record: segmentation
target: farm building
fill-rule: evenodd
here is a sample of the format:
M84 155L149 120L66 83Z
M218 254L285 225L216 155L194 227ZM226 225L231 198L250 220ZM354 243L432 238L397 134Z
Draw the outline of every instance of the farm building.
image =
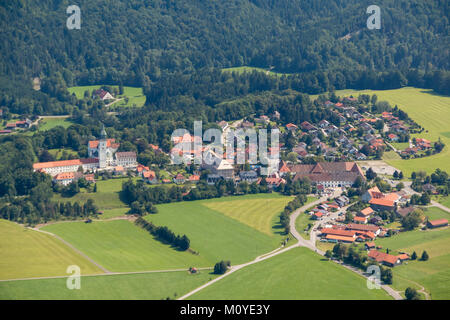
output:
M438 219L436 220L428 221L427 224L428 227L431 228L435 228L448 226L448 220L446 219Z

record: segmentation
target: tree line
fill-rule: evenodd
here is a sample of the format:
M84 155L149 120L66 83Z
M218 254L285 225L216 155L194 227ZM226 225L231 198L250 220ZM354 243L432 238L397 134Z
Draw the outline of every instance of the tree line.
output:
M190 242L189 238L185 235L181 236L174 233L168 227L164 226L156 226L151 222L147 221L141 217L138 217L135 224L147 231L161 241L169 244L182 251L188 250L190 246Z

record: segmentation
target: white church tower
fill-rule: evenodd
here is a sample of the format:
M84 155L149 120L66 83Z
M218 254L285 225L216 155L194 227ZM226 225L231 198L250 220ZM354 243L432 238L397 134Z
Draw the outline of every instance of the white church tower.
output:
M107 166L107 136L106 131L104 125L103 125L99 142L98 149L99 167L102 168L106 168Z

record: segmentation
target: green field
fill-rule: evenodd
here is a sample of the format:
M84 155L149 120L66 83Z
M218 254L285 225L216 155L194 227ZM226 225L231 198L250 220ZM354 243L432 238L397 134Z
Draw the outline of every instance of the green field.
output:
M39 130L42 131L46 131L56 127L59 126L66 128L70 127L73 123L69 119L65 118L60 118L56 117L54 118L45 118L40 120L39 125Z
M406 160L388 158L384 159L391 165L401 170L409 177L412 171L417 171L422 170L430 173L438 167L450 173L450 129L449 125L450 121L450 97L436 94L431 90L409 87L392 90L339 90L335 92L339 96L347 96L352 95L356 97L360 94L376 94L379 101L388 101L392 106L396 105L407 113L416 122L425 128L425 131L419 134L412 135L412 137L426 138L434 142L440 138L446 145L445 149L439 154L428 157ZM312 99L317 96L311 96Z
M286 236L279 234L284 230L279 226L273 227L280 212L280 208L284 207L279 199L283 199L286 205L292 197L284 197L277 194L259 194L252 195L186 202L158 205L158 214L145 216L146 220L151 221L156 225L167 226L176 233L187 235L191 241L191 248L213 264L220 260L230 260L232 264L237 264L247 262L262 254L269 252L279 247ZM261 209L247 213L240 212L240 219L229 217L230 207L238 209L246 200L251 201L253 205L257 206ZM271 234L259 230L268 230L268 228L272 230ZM260 204L256 204L254 199L259 199ZM209 207L221 207L215 210ZM260 224L261 220L266 224Z
M118 272L161 270L184 268L189 268L190 266L203 267L209 267L213 266L212 262L207 260L200 255L198 256L191 253L178 251L156 240L147 232L141 228L126 220L116 220L112 221L96 221L90 224L82 222L75 222L52 224L41 229L56 234L90 257L109 271Z
M445 196L447 197L441 196L436 196L435 199L437 201L448 208L450 208L450 196Z
M62 156L64 151L69 155L74 155L72 156L78 157L78 153L75 151L69 148L64 148L66 149L49 149L48 151L55 159L56 160L60 160Z
M81 269L83 274L90 274L101 273L101 270L88 261L59 240L49 235L36 231L22 227L15 223L4 220L0 220L0 279L10 279L36 277L51 276L60 276L67 275L66 271L68 266L73 265L78 265Z
M120 192L122 188L122 183L128 180L128 178L115 178L117 179L101 180L97 180L97 192L88 193L86 190L82 189L81 192L72 197L64 197L59 194L55 194L52 199L56 202L68 202L66 201L84 203L89 199L93 200L100 211L104 211L105 217L110 218L123 215L126 209L128 212L128 207L120 198ZM140 179L136 177L132 179L134 180Z
M174 272L120 275L85 277L81 277L81 288L78 290L69 290L66 286L66 279L54 279L0 282L0 300L19 299L40 299L45 300L49 299L54 300L64 299L75 300L81 299L86 300L104 300L109 299L113 300L144 299L159 300L169 298L174 299L192 290L215 277L208 270L203 270L196 274L190 274L187 272Z
M236 299L241 300L262 299L285 300L306 299L333 300L342 299L391 299L383 290L369 290L366 285L366 280L353 272L323 258L306 248L294 248L285 253L247 267L234 273L193 295L188 299L216 299L223 300Z
M450 213L447 212L437 207L428 207L426 208L422 208L422 211L423 209L425 215L429 218L429 220L443 219L447 219L450 220Z
M312 220L310 215L305 213L301 213L297 218L295 222L295 225L296 229L303 238L307 239L311 238L309 234L310 230L306 231L308 225L310 224L314 224L314 221ZM308 204L317 200L317 198L313 197L308 197L306 204Z
M432 299L450 299L450 227L438 229L423 231L418 230L401 233L390 238L378 239L375 243L391 250L406 252L410 254L415 250L419 258L425 249L429 255L429 261L409 261L402 265L393 268L394 276L394 281L393 286L396 290L403 291L409 286L420 288L418 285L425 287L426 291L431 293ZM430 210L430 215L442 215L443 213L436 210Z
M124 91L123 95L120 95L115 98L119 99L123 98L123 100L118 101L113 104L112 107L131 107L134 105L137 107L141 107L145 104L146 98L143 92L142 88L124 86ZM67 88L70 93L75 93L78 99L83 99L85 90L89 90L90 94L95 90L99 89L103 85L94 85L90 86L80 86ZM127 104L124 98L128 97L129 100ZM114 87L118 88L118 86L110 86Z
M393 143L389 143L398 150L402 151L403 150L409 147L409 143L407 142L401 143L397 143L391 142Z

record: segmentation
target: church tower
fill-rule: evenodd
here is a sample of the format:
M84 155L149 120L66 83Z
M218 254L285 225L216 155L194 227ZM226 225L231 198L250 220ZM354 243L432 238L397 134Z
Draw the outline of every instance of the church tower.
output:
M107 136L106 131L104 125L103 125L100 138L98 147L99 167L101 168L105 168L107 165Z

